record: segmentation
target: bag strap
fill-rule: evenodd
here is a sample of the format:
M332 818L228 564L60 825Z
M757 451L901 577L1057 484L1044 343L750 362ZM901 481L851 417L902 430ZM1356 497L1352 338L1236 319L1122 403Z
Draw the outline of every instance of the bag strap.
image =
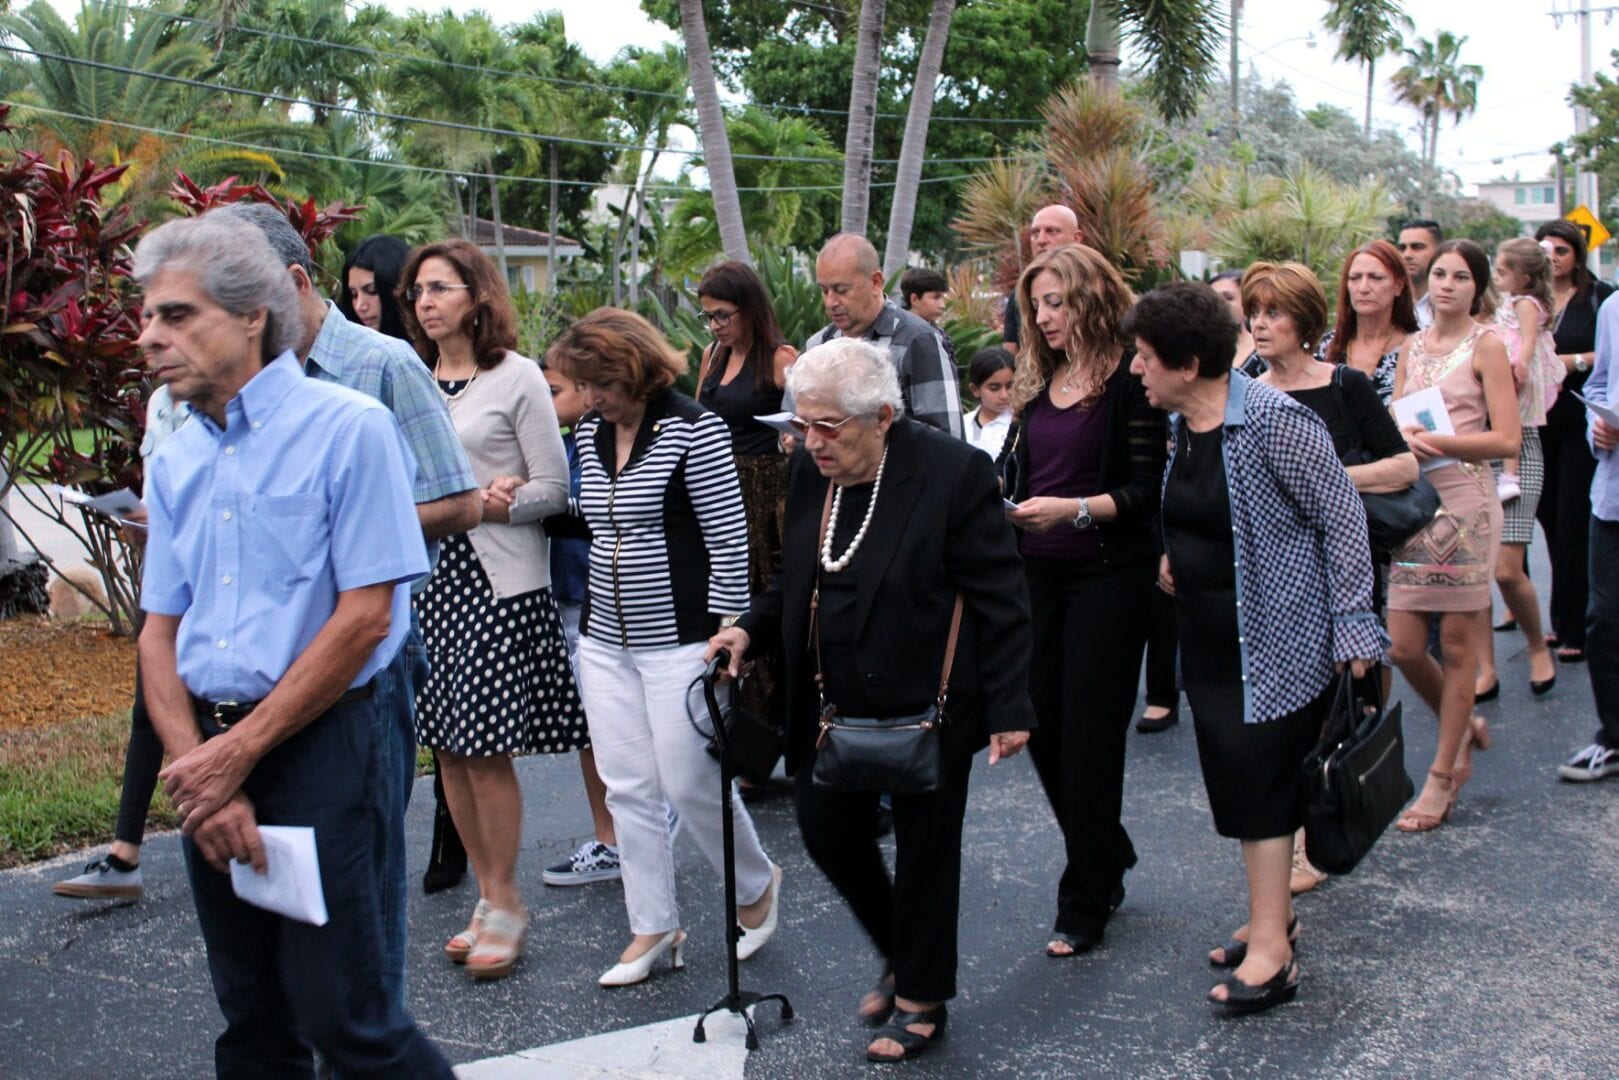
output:
M824 714L827 706L819 631L820 553L827 535L835 486L829 482L822 510L816 553L816 579L810 602L810 624L809 633L815 656L815 680L821 709ZM959 637L959 632L964 610L964 595L958 590L956 597L936 701L941 714L948 697L949 682Z

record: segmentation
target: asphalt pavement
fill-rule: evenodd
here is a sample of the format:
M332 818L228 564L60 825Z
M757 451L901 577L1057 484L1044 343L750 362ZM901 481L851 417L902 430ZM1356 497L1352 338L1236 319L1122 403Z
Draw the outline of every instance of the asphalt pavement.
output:
M1549 697L1531 698L1521 638L1500 633L1502 699L1482 707L1496 734L1449 825L1430 835L1387 834L1361 868L1300 900L1302 986L1297 1001L1256 1017L1222 1019L1203 1000L1216 975L1203 956L1246 917L1238 846L1213 834L1188 719L1164 735L1130 735L1125 820L1141 856L1123 904L1095 953L1061 962L1043 956L1061 862L1060 838L1027 758L975 769L965 837L960 984L947 1036L923 1057L900 1067L913 1076L1128 1077L1617 1077L1619 1065L1619 779L1584 786L1557 781L1555 768L1596 726L1584 667L1564 665ZM409 815L412 867L409 1005L465 1077L862 1076L868 1031L853 1018L854 1005L880 966L851 917L805 855L787 798L761 802L753 811L766 849L785 871L780 930L773 942L742 970L746 989L789 993L797 1018L783 1025L771 1005L759 1009L760 1050L745 1053L737 1026L718 1023L704 1046L689 1043L689 1020L724 992L720 882L687 839L676 846L679 887L690 941L686 971L610 992L595 984L628 939L618 883L559 889L541 885L541 867L566 856L590 829L576 762L566 756L519 762L527 802L520 872L532 918L527 954L509 979L476 986L439 953L476 901L471 883L428 898L418 889L431 830L431 785L419 781ZM90 852L0 874L0 1077L201 1077L211 1072L211 1041L221 1028L174 833L150 837L145 849L146 897L137 903L67 901L48 891ZM1407 768L1419 785L1433 750L1435 723L1407 690Z

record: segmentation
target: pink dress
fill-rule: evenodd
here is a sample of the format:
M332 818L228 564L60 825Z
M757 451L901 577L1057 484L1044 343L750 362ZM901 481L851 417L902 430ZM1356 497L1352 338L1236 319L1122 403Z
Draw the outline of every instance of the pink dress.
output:
M1394 553L1390 568L1389 609L1424 612L1465 612L1490 608L1490 589L1501 533L1503 512L1490 468L1484 462L1458 462L1423 473L1441 495L1442 505L1433 522ZM1433 355L1426 351L1428 330L1412 336L1402 396L1433 386L1439 387L1456 434L1472 434L1486 431L1487 407L1482 383L1472 369L1473 352L1481 335L1491 330L1477 326L1447 354Z

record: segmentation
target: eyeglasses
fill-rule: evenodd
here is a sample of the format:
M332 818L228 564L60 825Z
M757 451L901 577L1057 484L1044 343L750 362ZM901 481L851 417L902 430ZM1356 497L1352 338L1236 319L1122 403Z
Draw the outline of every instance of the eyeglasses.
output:
M403 295L408 302L414 304L425 294L435 299L441 299L448 295L452 290L471 289L472 285L437 281L433 281L425 284L412 286L406 289Z
M812 431L824 438L835 441L841 437L841 428L858 418L850 416L838 421L822 420L808 420L793 414L787 421L788 426L801 438Z
M706 324L714 328L722 328L730 324L739 312L735 310L720 310L706 311L699 312L698 318Z

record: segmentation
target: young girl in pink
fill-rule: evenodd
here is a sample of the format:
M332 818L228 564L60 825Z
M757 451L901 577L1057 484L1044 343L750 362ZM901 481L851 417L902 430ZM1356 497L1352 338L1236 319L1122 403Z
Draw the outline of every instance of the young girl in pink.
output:
M1555 355L1549 313L1553 305L1550 261L1537 242L1524 237L1503 242L1497 249L1492 280L1502 297L1494 315L1495 327L1506 345L1519 398L1521 419L1526 431L1544 425L1548 406L1555 400L1564 372ZM1522 496L1520 458L1504 460L1497 486L1502 503Z

